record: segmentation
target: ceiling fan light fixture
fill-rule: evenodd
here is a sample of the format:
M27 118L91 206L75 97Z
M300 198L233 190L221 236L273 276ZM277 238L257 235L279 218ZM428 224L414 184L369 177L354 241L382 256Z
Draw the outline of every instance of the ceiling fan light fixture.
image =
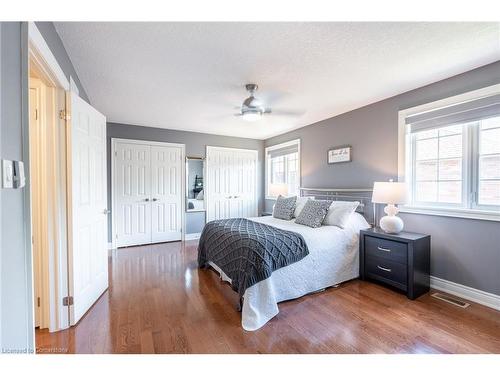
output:
M261 116L261 112L257 111L250 111L242 113L242 119L249 122L254 122L260 120Z

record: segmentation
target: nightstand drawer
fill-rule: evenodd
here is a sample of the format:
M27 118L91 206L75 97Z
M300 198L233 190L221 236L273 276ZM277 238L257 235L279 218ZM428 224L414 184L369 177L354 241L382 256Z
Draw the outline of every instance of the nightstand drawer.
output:
M372 256L366 259L365 269L368 277L381 281L383 281L395 287L402 289L406 291L407 287L407 265L389 260L384 258Z
M379 257L387 260L400 263L404 263L406 266L407 260L407 244L405 243L378 238L369 236L365 236L365 244L366 254L367 258L373 256Z

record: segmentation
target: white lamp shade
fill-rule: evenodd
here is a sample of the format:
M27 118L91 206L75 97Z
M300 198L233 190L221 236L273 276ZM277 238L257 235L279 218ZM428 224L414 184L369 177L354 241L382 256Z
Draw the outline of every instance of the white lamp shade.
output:
M402 182L375 182L373 189L372 202L376 203L395 204L403 204L407 202L408 198L408 194L406 184Z
M272 197L278 197L279 195L286 196L287 196L288 192L288 186L285 184L270 184L269 188L269 192Z

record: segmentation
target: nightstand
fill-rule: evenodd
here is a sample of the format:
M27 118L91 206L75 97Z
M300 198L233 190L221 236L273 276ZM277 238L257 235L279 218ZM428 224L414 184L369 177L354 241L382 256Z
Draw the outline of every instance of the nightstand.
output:
M365 280L371 279L404 291L409 299L415 299L429 291L430 279L430 235L407 232L402 232L398 234L388 234L378 228L360 230L360 279Z

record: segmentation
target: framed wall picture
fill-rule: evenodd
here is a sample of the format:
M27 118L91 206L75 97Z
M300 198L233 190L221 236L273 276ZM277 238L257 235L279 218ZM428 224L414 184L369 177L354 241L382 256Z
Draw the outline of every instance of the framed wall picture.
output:
M349 162L353 159L351 159L351 155L352 147L350 146L339 146L328 150L327 159L328 164L333 164L338 163Z

